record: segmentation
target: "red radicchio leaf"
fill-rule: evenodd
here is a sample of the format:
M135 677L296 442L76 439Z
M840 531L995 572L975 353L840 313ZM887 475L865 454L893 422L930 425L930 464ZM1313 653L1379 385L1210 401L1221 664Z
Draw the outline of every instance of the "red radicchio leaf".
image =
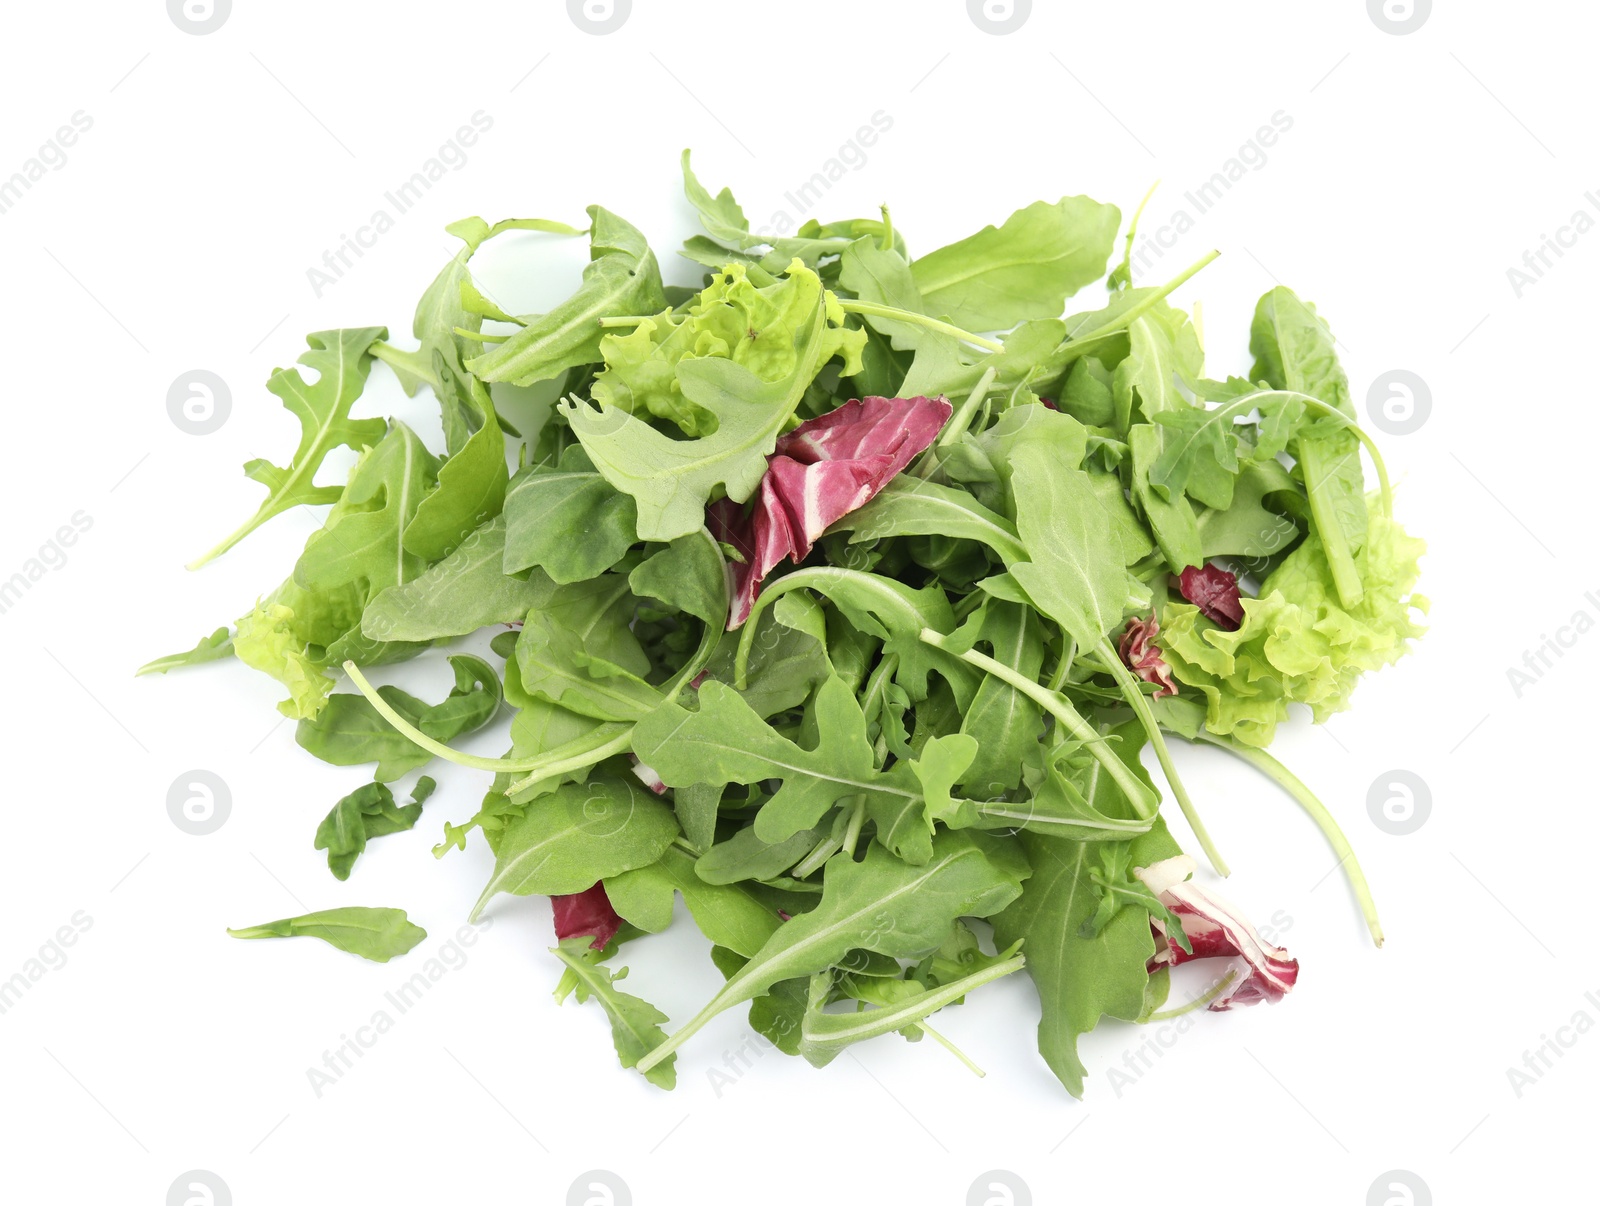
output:
M1213 565L1208 565L1184 568L1179 578L1179 589L1184 599L1198 608L1208 619L1229 630L1237 630L1242 624L1244 617L1236 575Z
M613 908L601 882L597 883L582 893L552 896L554 927L557 941L580 935L592 936L591 949L601 950L610 942L622 924L622 919Z
M1117 648L1124 664L1144 681L1157 685L1156 698L1179 694L1171 670L1154 641L1159 631L1158 620L1152 615L1146 618L1130 618Z
M948 401L918 396L910 399L873 397L852 401L803 424L778 439L749 516L732 501L723 499L708 508L708 523L713 536L739 550L746 562L734 565L735 589L728 627L735 630L746 621L767 574L787 557L798 563L809 553L815 540L832 524L867 503L931 443L952 412Z
M1186 879L1195 868L1194 859L1180 855L1134 871L1137 877L1179 918L1193 951L1187 954L1168 934L1160 920L1151 923L1161 949L1149 960L1148 969L1208 958L1243 957L1250 971L1233 990L1209 1004L1210 1011L1226 1011L1237 1005L1250 1005L1262 1001L1277 1002L1295 986L1299 963L1285 950L1265 943L1239 911Z

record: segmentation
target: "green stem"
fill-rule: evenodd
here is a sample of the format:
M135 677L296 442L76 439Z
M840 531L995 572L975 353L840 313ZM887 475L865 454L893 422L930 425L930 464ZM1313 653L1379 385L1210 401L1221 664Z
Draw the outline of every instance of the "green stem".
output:
M1237 977L1239 973L1236 969L1230 971L1203 994L1181 1006L1151 1014L1145 1021L1150 1022L1167 1021L1184 1015L1208 1004L1224 991Z
M840 298L838 303L848 313L854 313L869 317L880 317L922 326L992 352L1004 351L1004 344L999 341L975 334L953 325L919 313L881 304L854 299Z
M429 383L437 391L441 389L430 359L426 358L420 349L408 351L399 349L384 341L379 341L370 346L369 352L374 358L387 364L393 369L402 370Z
M968 428L975 413L986 397L997 375L997 369L991 365L985 371L960 407L945 426L943 433L939 436L936 447L946 448L955 443Z
M1156 814L1154 794L1108 746L1103 736L1078 713L1063 695L1044 687L1005 665L974 650L959 652L947 646L945 637L931 629L924 628L919 635L923 642L950 653L998 678L1036 702L1053 716L1078 740L1109 774L1142 819L1150 821Z
M1117 682L1125 699L1134 712L1149 739L1176 800L1208 859L1218 874L1226 879L1230 874L1230 869L1219 853L1191 800L1171 758L1169 750L1148 701L1139 685L1108 641L1102 640L1096 653Z
M802 1043L814 1043L821 1047L840 1047L920 1023L929 1015L991 982L1020 970L1026 966L1025 957L1019 953L959 979L918 994L899 1005L881 1006L851 1014L826 1014L813 1007L808 1008L801 1025ZM976 1067L964 1059L969 1067Z
M352 681L378 712L398 731L424 750L456 764L497 773L541 772L532 781L592 765L604 758L629 749L633 725L617 723L602 725L584 737L535 757L526 759L489 758L463 753L423 733L388 703L368 681L353 661L346 661L342 666ZM528 784L514 784L507 794L513 794ZM581 746L576 753L562 752Z
M1376 945L1382 947L1384 939L1376 907L1366 878L1351 846L1335 819L1314 793L1280 762L1265 751L1239 742L1232 738L1214 734L1202 728L1195 739L1228 751L1254 767L1276 783L1298 802L1320 829L1340 861Z
M840 850L848 857L853 858L863 825L865 817L867 798L865 794L854 796L852 803L852 810Z
M880 249L887 252L894 249L894 230L890 213L890 209L887 203L882 203L880 207L882 218L882 232L880 244Z
M1083 343L1124 331L1138 318L1153 308L1169 295L1220 256L1220 251L1212 250L1149 296L1143 299L1124 313L1083 335L1069 338L1071 344Z
M819 869L839 850L842 843L831 837L824 837L801 862L795 865L790 873L795 879L805 879Z
M987 1073L965 1054L962 1050L924 1021L917 1023L917 1029L934 1040L957 1058L972 1072L978 1077L983 1079Z

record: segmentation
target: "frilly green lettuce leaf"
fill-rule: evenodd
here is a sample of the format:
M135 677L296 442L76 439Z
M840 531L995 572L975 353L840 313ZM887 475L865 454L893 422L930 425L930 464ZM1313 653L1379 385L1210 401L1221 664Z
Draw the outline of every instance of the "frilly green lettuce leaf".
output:
M717 429L716 417L684 396L677 379L677 365L684 360L711 356L734 360L768 384L790 378L812 351L797 346L792 333L805 327L820 302L825 306L826 321L819 336L818 365L840 354L845 360L845 376L861 372L865 332L844 327L844 312L816 274L795 259L783 277L759 285L743 263L728 263L680 318L670 310L645 321L627 335L605 335L599 347L608 367L595 379L592 395L601 405L670 420L691 437L705 436Z
M1170 602L1163 611L1159 641L1177 679L1206 696L1208 730L1260 747L1268 746L1291 701L1308 705L1318 723L1345 707L1362 673L1396 662L1424 630L1412 612L1427 610L1426 598L1412 593L1425 545L1379 511L1369 510L1367 543L1355 559L1364 586L1360 603L1344 608L1319 537L1313 532L1262 585L1259 599L1244 598L1245 622L1232 633L1211 623L1190 605Z

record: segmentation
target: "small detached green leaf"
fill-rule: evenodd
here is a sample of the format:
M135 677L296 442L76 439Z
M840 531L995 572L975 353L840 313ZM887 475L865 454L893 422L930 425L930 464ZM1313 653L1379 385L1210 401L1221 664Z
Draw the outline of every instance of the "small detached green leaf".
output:
M392 908L345 907L316 912L228 931L231 937L245 939L276 938L308 936L318 938L341 950L381 964L408 952L427 937L426 931L409 921L404 910Z
M153 673L166 673L175 668L229 658L234 656L232 631L226 626L221 626L199 641L193 649L155 659L136 670L136 677Z
M392 790L382 782L369 783L339 800L318 827L313 848L327 851L329 869L338 880L347 880L355 862L371 839L412 829L421 814L423 804L436 788L435 780L424 776L416 782L409 805L397 806Z

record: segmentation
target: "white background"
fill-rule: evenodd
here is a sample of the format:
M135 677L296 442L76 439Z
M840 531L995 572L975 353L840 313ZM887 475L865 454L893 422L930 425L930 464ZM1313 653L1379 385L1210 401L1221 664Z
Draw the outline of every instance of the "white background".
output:
M1600 639L1585 636L1518 698L1506 671L1579 610L1600 617L1593 519L1595 273L1600 234L1587 233L1519 299L1506 273L1600 189L1593 131L1593 12L1580 4L1440 4L1417 33L1384 33L1359 1L1036 5L1019 33L984 33L957 0L812 0L804 5L640 0L619 33L583 33L558 2L346 3L241 0L214 34L180 32L158 0L12 6L0 85L0 178L19 168L79 109L94 125L0 220L7 441L0 576L8 578L80 510L94 525L0 621L4 649L9 850L0 884L0 979L20 970L80 910L93 926L0 1020L0 1129L6 1201L161 1203L184 1169L213 1171L241 1203L560 1203L585 1169L612 1169L639 1203L960 1201L985 1169L1013 1171L1042 1203L1121 1196L1361 1204L1386 1169L1410 1170L1441 1204L1554 1198L1589 1151L1600 1037L1562 1030L1575 1044L1519 1097L1506 1072L1581 1011L1600 1022L1600 973L1591 964L1594 785L1581 774ZM1088 1096L1069 1100L1032 1049L1037 1000L1022 976L983 990L939 1025L990 1073L979 1081L933 1045L878 1039L822 1070L768 1054L718 1095L707 1075L746 1033L741 1009L685 1047L670 1095L617 1068L600 1011L553 1004L548 905L503 897L469 956L319 1099L305 1075L459 928L489 868L482 843L435 863L439 826L475 810L483 776L449 773L416 831L377 842L342 885L310 844L319 817L368 773L316 763L275 720L276 684L234 663L136 681L132 669L236 617L283 576L317 515L283 516L200 574L181 568L258 504L241 462L288 457L297 428L260 384L319 328L387 323L404 343L415 299L456 246L441 227L468 214L565 218L603 201L649 233L672 280L696 278L671 250L695 228L676 174L684 145L713 189L730 184L758 225L881 109L894 126L825 198L822 218L869 215L886 199L915 250L926 252L1038 198L1081 192L1131 208L1156 178L1151 231L1280 110L1292 129L1141 281L1163 280L1213 246L1224 254L1180 295L1203 300L1211 374L1245 370L1249 308L1278 279L1315 301L1340 337L1358 403L1378 373L1404 367L1431 387L1432 415L1414 435L1379 437L1398 482L1397 514L1427 541L1433 629L1412 658L1370 679L1325 731L1297 720L1274 748L1328 800L1363 856L1390 940L1374 951L1326 846L1289 801L1218 753L1177 751L1235 876L1225 888L1302 961L1301 985L1282 1005L1199 1017L1131 1087L1107 1076L1149 1033L1109 1023L1084 1041ZM409 961L372 966L313 942L235 943L223 928L340 904L403 905L431 934ZM494 127L342 280L316 297L306 273L480 109ZM630 987L682 1022L720 983L686 917L670 934L629 946ZM540 310L573 287L584 248L514 235L479 257L496 295L514 310ZM231 385L232 417L211 436L186 435L166 415L168 384L194 367ZM233 812L214 835L190 837L167 819L168 786L197 767L229 784ZM1368 788L1394 768L1423 777L1432 816L1410 837L1385 834L1367 816ZM380 368L357 413L400 415L437 440L429 399L408 400ZM441 691L446 671L430 660L401 680Z

